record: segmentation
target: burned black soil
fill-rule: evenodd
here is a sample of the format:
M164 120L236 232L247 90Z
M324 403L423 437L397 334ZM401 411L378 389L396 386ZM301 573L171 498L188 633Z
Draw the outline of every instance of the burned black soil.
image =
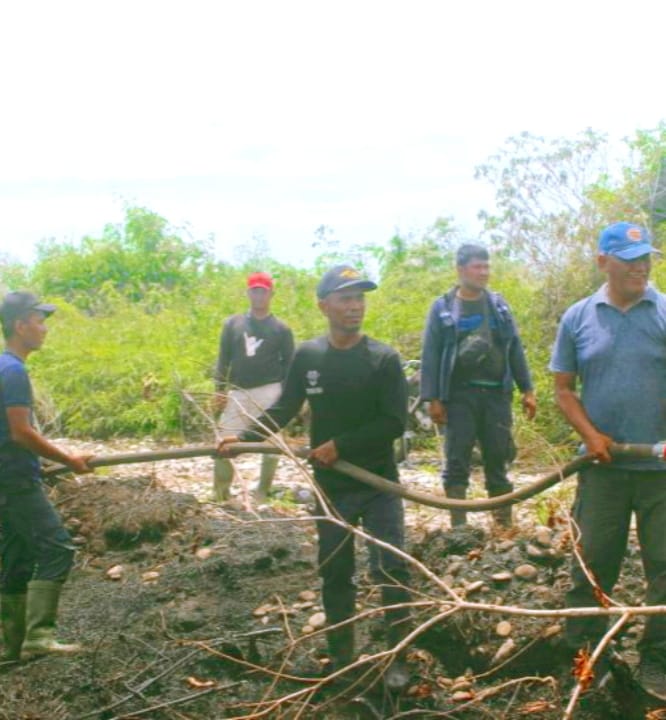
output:
M547 518L533 507L521 510L516 530L496 532L486 518L475 516L471 525L450 531L445 513L408 508L408 550L414 558L414 627L422 627L408 655L412 679L406 692L399 696L384 691L382 659L370 660L336 682L322 686L315 676L326 667L316 562L316 538L307 505L307 482L281 468L271 503L244 511L238 502L222 506L205 501L208 477L192 480L210 469L200 465L185 470L134 467L117 473L60 481L51 494L79 546L78 561L63 594L60 617L61 638L82 642L86 651L76 656L30 659L0 674L0 719L5 720L72 720L265 718L563 718L572 685L572 661L562 649L561 619L537 616L534 611L561 608L566 590L570 549L564 503L550 503ZM607 689L587 692L577 705L574 718L625 720L666 717L666 711L649 704L630 676L641 628L638 620L625 628L616 645L628 664L619 666ZM385 650L377 589L368 581L364 548L359 551L358 655L367 657ZM633 605L642 601L643 585L639 556L633 539L615 599ZM464 610L451 606L451 595L478 606ZM402 475L427 473L427 466L411 465ZM507 607L524 608L524 615L502 612Z

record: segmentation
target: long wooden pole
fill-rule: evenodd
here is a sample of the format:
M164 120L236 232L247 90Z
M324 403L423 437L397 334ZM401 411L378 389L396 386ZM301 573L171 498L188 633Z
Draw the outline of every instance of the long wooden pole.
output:
M527 499L545 490L577 472L594 461L591 456L585 455L571 461L553 472L510 493L485 499L465 500L456 500L423 492L384 478L346 461L338 460L333 464L332 468L374 488L400 496L407 500L432 507L450 510L455 509L471 512L481 512L501 508ZM92 468L198 457L217 457L217 446L195 445L164 450L94 456L88 463ZM665 459L666 445L615 444L610 450L614 458L655 458ZM225 447L225 456L235 456L246 453L281 454L281 449L268 443L235 443ZM43 478L50 479L69 470L65 465L49 465L43 469ZM300 458L308 458L309 448L291 448L292 453Z

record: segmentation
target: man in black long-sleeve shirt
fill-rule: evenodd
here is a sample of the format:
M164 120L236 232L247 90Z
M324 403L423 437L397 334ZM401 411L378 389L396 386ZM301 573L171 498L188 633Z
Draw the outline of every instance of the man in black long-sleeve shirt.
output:
M324 275L317 288L319 307L329 321L329 335L301 344L288 371L282 396L251 429L222 439L219 452L224 452L224 445L239 440L250 441L264 438L259 425L282 427L297 413L306 398L311 408L311 454L316 480L336 514L353 526L362 522L369 534L400 549L404 541L404 520L402 502L397 496L375 490L329 467L340 458L398 483L398 473L393 454L393 440L403 433L406 421L407 387L399 356L392 348L368 337L361 332L365 306L365 292L377 288L374 283L364 278L353 268L344 265L334 267ZM317 523L319 538L319 570L323 581L322 598L329 627L342 622L354 616L356 591L354 583L354 536L346 528L321 518ZM409 602L407 566L396 553L370 544L370 559L373 578L381 587L384 606ZM350 623L326 632L334 668L347 665L354 658L354 626ZM388 643L392 648L407 632L409 610L400 608L385 611ZM406 684L408 677L402 663L395 662L384 679L396 689Z

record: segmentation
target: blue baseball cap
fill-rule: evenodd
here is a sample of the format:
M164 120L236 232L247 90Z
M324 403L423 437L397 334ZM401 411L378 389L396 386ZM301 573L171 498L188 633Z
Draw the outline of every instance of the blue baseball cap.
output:
M601 255L611 255L626 261L630 261L647 254L662 252L651 245L651 240L648 230L642 226L627 222L619 222L606 227L599 235L598 250Z

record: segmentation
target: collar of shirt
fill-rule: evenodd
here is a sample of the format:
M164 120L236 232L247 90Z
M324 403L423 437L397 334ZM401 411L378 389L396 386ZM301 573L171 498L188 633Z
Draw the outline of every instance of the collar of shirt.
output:
M608 284L604 283L593 295L592 298L595 304L605 304L615 307L610 301L608 294ZM657 292L652 285L648 285L642 297L637 300L632 306L632 307L644 301L647 301L655 304L657 300Z

